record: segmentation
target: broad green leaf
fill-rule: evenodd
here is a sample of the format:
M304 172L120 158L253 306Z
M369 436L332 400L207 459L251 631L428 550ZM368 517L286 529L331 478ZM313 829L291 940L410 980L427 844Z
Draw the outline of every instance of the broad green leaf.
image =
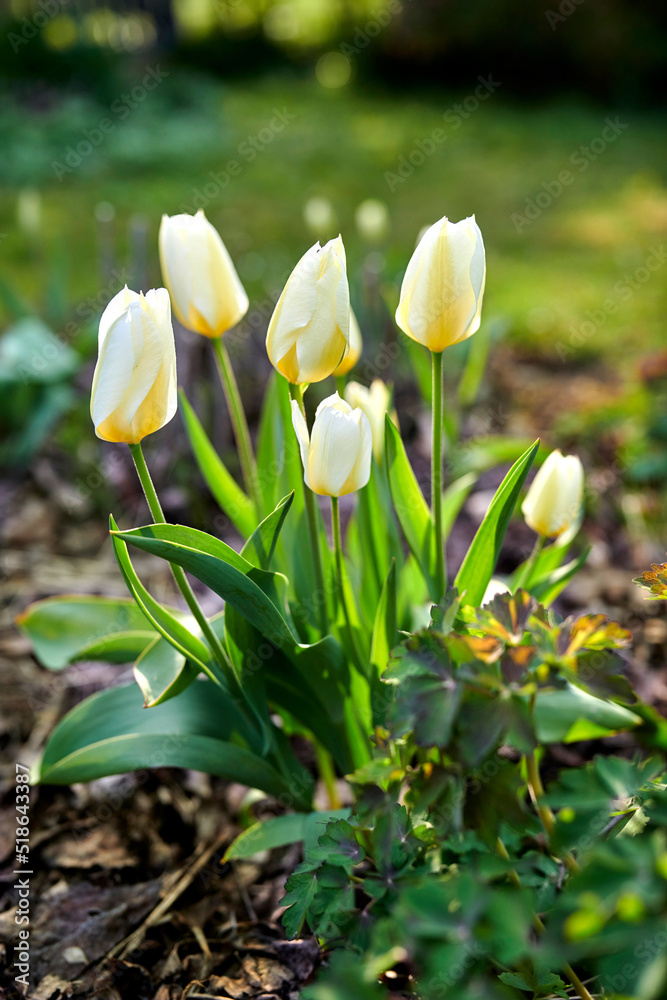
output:
M380 675L387 665L391 651L398 641L396 605L396 568L393 561L383 587L377 609L373 631L372 638L370 659Z
M475 473L468 473L449 485L442 494L442 518L443 536L447 538L462 507L478 477Z
M154 599L140 581L132 564L124 541L119 537L122 533L118 532L114 519L110 516L110 526L115 555L126 583L135 600L150 623L163 636L187 659L204 672L209 673L210 669L207 664L210 658L210 652L203 642L191 633L173 613Z
M132 662L155 637L155 632L149 628L146 618L134 600L89 596L67 596L50 598L32 604L17 617L17 624L32 642L37 658L46 668L58 670L77 659L98 659L118 663Z
M512 467L499 487L477 532L468 550L455 580L463 604L477 606L482 602L485 592L494 570L511 516L525 479L539 446L539 439L530 447Z
M258 526L242 548L241 555L251 563L261 569L268 570L281 530L294 498L294 491L280 500L275 508Z
M271 818L254 824L238 836L232 843L224 855L223 861L248 858L260 852L300 842L316 842L328 823L332 820L349 817L350 808L318 812L287 814Z
M142 550L181 566L220 596L260 631L268 639L276 645L293 645L296 641L283 617L272 602L246 574L253 568L251 564L223 542L204 532L178 525L157 524L113 534L118 542L131 544Z
M529 587L530 591L544 606L549 607L584 565L591 550L588 545L578 557L561 567L555 570L543 579Z
M284 431L278 396L277 374L272 370L263 398L258 431L256 453L259 487L263 498L265 511L273 511L281 495L280 491L286 480L284 474L285 465L284 446Z
M388 474L392 498L397 517L409 546L422 571L432 599L436 601L443 595L437 593L437 586L434 572L435 560L432 519L428 506L410 464L399 432L387 415L385 422L385 446Z
M195 680L199 673L198 667L190 663L170 642L158 635L139 657L134 666L134 676L144 696L146 708L153 707L179 694Z
M138 630L119 633L115 635L102 638L80 649L70 662L93 661L124 664L134 662L159 635L153 630Z
M275 647L241 615L228 605L225 609L225 617L228 647L232 658L240 673L244 692L254 706L258 716L265 717L267 702L286 712L329 750L343 774L353 769L357 757L348 740L357 733L347 734L344 723L345 710L350 691L350 675L344 650L334 636L328 636L312 645ZM249 575L276 604L283 600L280 590L284 577L254 568Z
M134 676L145 698L145 707L151 708L178 695L194 681L199 674L199 668L175 648L170 641L157 634L155 640L138 659L134 666ZM212 617L210 622L212 629L220 639L224 640L225 631L223 614ZM194 618L185 618L184 622L195 636L203 640L201 631Z
M198 770L258 788L272 795L287 795L296 806L308 807L308 794L295 791L299 786L295 776L280 775L270 764L247 748L250 737L230 695L205 680L191 685L177 700L173 699L148 711L143 709L141 694L135 685L113 688L92 696L77 706L59 723L47 744L37 775L39 783L62 784L92 780L112 774L151 767L176 766Z
M215 450L183 391L179 391L180 406L186 431L197 463L207 485L218 504L244 537L250 537L257 522L257 516L253 503L237 483L227 469Z
M535 700L534 715L537 739L542 743L570 742L610 735L618 731L633 727L641 723L640 717L624 707L609 701L601 699L589 694L576 686L568 683L563 690L539 690Z

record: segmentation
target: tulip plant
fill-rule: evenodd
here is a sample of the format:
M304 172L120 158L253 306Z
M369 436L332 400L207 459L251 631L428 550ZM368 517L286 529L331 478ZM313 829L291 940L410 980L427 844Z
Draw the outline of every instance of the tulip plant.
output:
M137 768L165 765L199 769L274 795L287 812L239 837L230 858L296 840L316 844L312 795L318 777L328 792L331 829L288 886L288 927L296 933L306 920L326 943L349 933L356 946L373 950L375 978L402 959L398 940L365 931L352 903L353 887L362 885L378 916L398 909L409 923L410 901L383 882L388 867L408 874L414 892L459 853L469 859L480 887L498 874L521 887L527 865L514 858L520 842L503 824L514 823L520 789L527 789L534 808L531 837L541 829L549 844L546 856L576 875L577 851L557 825L539 775L539 745L564 739L600 736L639 724L607 667L591 669L591 657L627 643L627 633L597 615L562 624L549 607L583 563L587 552L567 562L568 547L580 527L584 471L578 458L553 452L541 466L522 504L527 523L538 535L534 551L501 587L492 579L506 530L540 445L537 441L513 463L494 497L450 587L446 579L445 541L475 480L469 476L443 487L443 353L479 329L486 271L484 244L474 217L455 224L443 217L426 231L407 266L395 319L402 332L432 353L432 470L429 507L403 446L389 387L377 379L368 387L347 379L362 353L361 331L352 313L342 237L309 248L290 275L267 328L266 349L275 371L267 386L254 447L223 335L247 312L248 300L225 246L202 212L162 219L159 242L165 287L139 294L126 288L109 303L101 319L90 412L98 438L128 444L145 494L151 521L133 529L110 519L112 545L130 598L58 597L32 604L19 619L43 665L55 671L74 661L133 662L136 684L114 686L77 705L54 729L35 776L42 783L74 783ZM244 483L238 484L220 459L189 400L180 393L180 411L199 470L223 512L245 540L240 551L198 528L167 523L142 451L142 439L166 426L178 409L172 307L182 325L211 340L237 442ZM168 562L186 608L164 605L147 590L132 561L137 550ZM487 805L469 799L469 784L502 745L512 749ZM191 578L220 595L225 609L209 619L199 603ZM500 966L531 977L517 943L498 950ZM305 392L310 384L331 379L335 383L312 415ZM529 931L541 921L519 890L511 902ZM291 751L294 734L311 740L314 765L306 768ZM355 813L341 809L339 778L349 776L358 799ZM556 966L584 1000L591 996L569 964ZM445 889L436 900L444 935L453 904ZM472 809L481 817L473 839L456 847ZM338 498L356 494L344 537ZM474 866L489 843L494 862L482 875ZM446 811L442 842L432 811ZM485 604L490 587L506 591ZM421 932L411 925L418 953ZM649 773L626 780L646 783Z

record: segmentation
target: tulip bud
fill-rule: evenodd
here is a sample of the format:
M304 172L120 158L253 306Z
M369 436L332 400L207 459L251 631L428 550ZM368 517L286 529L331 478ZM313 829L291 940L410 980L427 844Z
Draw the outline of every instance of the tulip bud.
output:
M183 214L172 216L163 215L159 235L159 253L164 282L170 293L175 313L182 325L193 331L212 338L220 337L241 320L248 310L249 301L230 256L218 232L206 218L202 209L193 216Z
M177 408L176 361L169 295L166 289L149 290L145 296L130 290L126 287L110 301L101 318L99 328L99 353L91 391L91 415L97 436L108 441L135 444L170 421Z
M396 322L400 329L415 341L438 353L474 334L479 329L486 271L484 247L480 230L473 216L454 224L445 217L427 229L410 259L402 284Z
M345 400L353 407L359 407L365 414L369 421L372 431L373 451L377 461L381 461L384 451L385 415L389 407L391 398L391 389L380 379L374 379L369 389L355 381L348 382L344 391ZM391 420L396 424L396 415L392 411Z
M357 363L362 354L363 346L361 331L354 312L350 309L349 326L349 342L347 350L338 366L333 373L336 376L345 376Z
M564 456L557 450L550 454L536 474L522 505L522 511L529 527L539 534L548 537L559 535L571 526L579 516L583 500L584 473L582 463L577 456Z
M341 236L320 247L319 242L309 249L300 260L289 277L269 323L266 341L267 353L272 364L289 382L301 384L320 381L332 374L343 357L349 343L350 311L345 252Z
M364 487L370 478L372 442L372 434L369 421L360 408L353 409L335 393L322 401L317 409L310 436L305 419L297 402L292 400L292 420L299 443L306 485L316 494L340 497Z

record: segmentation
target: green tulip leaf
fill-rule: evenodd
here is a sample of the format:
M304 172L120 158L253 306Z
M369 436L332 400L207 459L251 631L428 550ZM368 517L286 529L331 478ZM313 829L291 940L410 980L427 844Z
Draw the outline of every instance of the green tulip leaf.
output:
M113 532L116 542L123 544L127 543L182 567L215 592L259 630L265 637L278 646L295 644L297 640L293 636L284 618L273 603L247 574L253 567L249 562L223 542L204 532L178 525L156 524L121 532Z
M461 597L462 604L477 606L482 602L486 589L493 574L508 525L524 482L539 447L539 439L516 461L500 485L470 546L455 580L455 584Z
M529 590L544 606L549 607L565 588L569 582L579 571L585 563L591 550L588 545L580 555L566 564L556 569L545 577L530 585Z
M196 460L203 477L211 493L222 510L246 539L251 535L258 520L253 503L229 472L215 450L183 391L179 391L180 407L186 431Z
M380 677L388 663L391 651L398 642L396 603L396 567L393 561L383 586L378 605L373 629L370 658Z
M444 539L448 537L456 519L478 477L475 473L468 473L450 484L444 491L442 495L442 527Z
M68 784L144 768L174 766L198 770L260 789L272 795L287 795L296 807L309 807L309 785L305 783L306 791L299 793L294 789L304 787L300 774L285 776L248 748L251 738L229 694L207 681L197 681L177 698L147 711L143 709L141 694L135 685L117 687L95 694L77 706L62 719L49 739L35 777L41 784Z
M244 545L241 554L244 558L257 567L264 570L268 570L284 523L293 501L295 495L293 490L291 493L280 500L275 508L258 526Z
M126 598L119 599L93 596L51 598L33 603L17 618L17 624L31 641L37 658L47 669L58 670L77 660L97 660L120 664L133 662L156 637L145 616L134 600Z
M179 694L195 680L199 673L197 666L193 665L169 642L161 636L156 636L154 640L141 654L134 665L134 676L144 696L146 708L153 707Z
M141 610L157 632L170 642L178 652L188 659L203 672L209 673L208 663L210 659L210 652L207 646L198 638L169 610L154 599L140 581L131 562L128 551L115 522L111 516L110 525L113 545L115 554L127 586Z
M438 588L435 576L435 555L433 526L430 511L411 467L399 432L387 414L385 421L385 449L390 488L395 511L399 522L409 546L423 573L431 598L436 601L443 595L437 593Z

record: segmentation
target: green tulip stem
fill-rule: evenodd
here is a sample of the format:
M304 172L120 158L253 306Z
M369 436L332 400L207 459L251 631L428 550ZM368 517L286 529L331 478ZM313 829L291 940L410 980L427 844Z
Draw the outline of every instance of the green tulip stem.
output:
M569 964L564 964L561 969L565 974L574 988L577 992L580 1000L593 1000L592 996ZM546 931L545 925L537 913L532 913L532 920L533 926L539 937ZM496 845L497 853L506 861L510 862L510 856L501 838L497 836ZM508 877L517 888L521 890L523 888L518 874L514 868L510 868L508 872Z
M550 840L555 832L556 822L555 817L549 806L544 803L544 790L535 753L531 752L525 756L525 762L528 788L531 799L547 836ZM580 865L569 851L565 851L563 861L570 874L577 874L580 870ZM531 704L534 711L534 696Z
M336 773L332 756L328 750L319 742L315 742L314 746L319 773L327 793L329 801L329 808L333 810L337 810L341 808L342 804L337 787Z
M332 528L338 588L351 652L354 660L362 675L366 674L366 668L362 657L359 652L355 639L345 593L344 580L344 561L340 526L339 497L331 496Z
M343 398L346 384L346 380L345 376L341 375L336 375L335 378L336 388L338 393L341 398Z
M321 598L317 603L319 618L319 625L322 636L329 634L329 625L326 602L326 591L320 546L315 503L315 495L306 484L304 477L303 488L314 574L317 593ZM290 393L292 398L296 400L306 420L302 389L299 384L290 383Z
M262 506L256 462L247 421L238 387L224 339L222 336L212 339L221 380L237 444L245 486L255 505L257 516L261 516Z
M432 499L432 512L435 537L434 541L436 562L435 569L438 592L438 599L444 595L446 587L442 517L442 410L443 384L442 352L431 352L432 360L432 475L431 479Z
M538 559L545 545L546 539L543 535L538 535L532 550L521 571L515 585L515 591L526 587L530 583L530 579Z
M193 615L207 640L215 658L222 668L224 673L233 672L233 668L218 637L213 630L196 597L182 567L169 563L176 583ZM140 443L128 445L152 516L155 523L166 523L166 519L162 510L160 502L147 466ZM212 673L208 675L215 683L219 683L219 679Z

